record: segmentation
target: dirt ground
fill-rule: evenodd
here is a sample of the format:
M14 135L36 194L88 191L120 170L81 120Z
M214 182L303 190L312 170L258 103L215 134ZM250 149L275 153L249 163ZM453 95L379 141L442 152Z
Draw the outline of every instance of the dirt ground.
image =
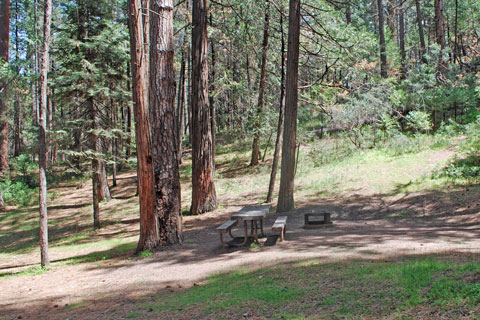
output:
M297 210L287 213L288 219L286 241L272 246L264 246L262 238L260 248L221 248L215 228L243 206L257 204L248 197L232 199L221 198L222 208L201 216L185 216L185 243L181 246L172 246L153 253L150 257L143 259L131 258L131 251L117 258L105 261L57 267L39 275L12 277L0 279L0 319L123 319L135 304L145 303L152 296L163 293L178 291L200 283L213 273L226 272L236 268L254 268L303 259L318 259L324 263L348 259L393 259L404 255L439 254L459 252L466 253L478 253L480 246L480 202L477 188L452 188L448 189L391 196L358 192L347 197L308 199L296 199ZM333 227L307 230L303 228L303 213L310 209L331 211ZM17 261L0 261L0 269L6 269L40 261L36 252ZM271 212L266 219L266 234L272 234L270 228L277 215ZM139 223L134 219L125 225L125 232L135 233ZM125 177L124 183L130 185L134 178L130 175ZM240 235L239 227L234 233ZM75 191L67 189L66 193Z

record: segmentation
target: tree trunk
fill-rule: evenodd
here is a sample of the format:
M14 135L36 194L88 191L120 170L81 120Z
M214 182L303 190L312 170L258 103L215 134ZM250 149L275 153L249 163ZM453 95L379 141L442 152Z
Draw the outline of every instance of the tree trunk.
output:
M382 0L377 0L378 11L379 19L379 41L380 49L381 71L381 75L384 79L388 77L387 68L387 58L386 49L384 21L384 12Z
M178 161L180 165L182 162L182 150L183 132L184 124L185 94L186 76L185 78L186 64L186 58L185 49L186 51L185 44L182 49L182 54L180 71L179 80L179 85L177 101L177 107L176 112L177 110L176 118L177 124L176 128L177 132L178 156Z
M262 46L262 54L260 66L260 72L259 91L257 107L257 112L254 131L254 137L252 145L252 153L250 165L253 166L258 165L259 161L259 155L260 145L259 147L260 134L261 120L263 111L264 103L264 97L266 78L266 71L269 31L269 7L270 5L269 0L266 0L265 16L264 25L263 41Z
M404 9L401 4L398 10L399 16L399 41L400 49L401 63L400 76L401 80L406 78L407 68L406 54L405 45L405 24L404 13Z
M424 37L423 20L423 16L420 5L420 0L415 0L416 5L417 19L418 28L419 32L420 44L420 48L421 58L423 63L427 63L426 56L426 46Z
M280 186L277 212L282 212L289 211L294 209L294 178L295 162L296 140L297 109L298 105L298 65L299 59L300 11L300 0L290 0L289 21L288 46L287 62L285 116L285 126L283 134L282 159L282 165Z
M345 12L346 22L347 24L351 24L352 20L351 13L351 6L348 2L346 5Z
M286 58L285 53L285 42L283 28L283 9L280 15L281 44L281 77L279 109L277 132L275 148L271 172L268 192L266 202L268 203L272 201L278 167L279 158L282 145L283 123L283 119L285 107L285 62Z
M176 134L175 103L175 92L173 21L173 0L156 0L151 3L150 20L150 72L149 109L152 137L152 156L155 182L156 204L156 210L158 218L160 240L161 244L174 244L183 242L182 226L180 180L178 158L178 146Z
M438 62L437 75L438 80L446 70L446 64L443 60L443 54L445 47L445 37L444 20L443 9L444 11L443 0L434 0L435 21L436 41L439 46L441 50L439 54Z
M7 84L6 79L0 78L0 175L3 176L8 169L9 165L8 156L8 106L6 100L6 89ZM2 0L0 7L0 59L6 62L10 61L8 52L9 48L9 32L10 10L10 0Z
M213 40L210 41L211 47L211 58L212 66L210 76L211 74L210 83L209 97L210 109L211 126L212 148L213 151L212 154L213 169L215 170L215 158L216 136L216 121L215 116L216 118L215 101L214 97L215 85L215 69L216 61L215 50L215 46ZM213 25L213 21L212 14L210 14L210 25L214 26Z
M132 132L131 134L132 122L132 116L131 107L130 103L128 103L126 109L126 134L127 132L126 147L125 153L127 161L131 156L131 140ZM131 75L130 68L130 63L127 63L127 79L130 79ZM127 80L127 90L131 91L131 87L130 80Z
M155 183L152 162L150 127L148 121L149 116L148 111L148 101L147 80L148 78L146 57L144 47L143 15L141 9L141 0L128 0L128 11L130 35L132 75L135 127L137 150L137 171L138 191L140 206L140 236L137 251L149 250L158 246L160 242L157 213L155 209L155 191L154 187Z
M192 199L191 214L198 214L210 211L217 207L217 202L213 176L214 172L213 155L213 149L211 131L211 119L208 96L208 59L207 52L208 48L207 29L207 0L193 0L192 39L192 120L191 127L192 149Z
M48 227L47 204L47 181L46 176L47 154L46 138L47 118L47 79L49 63L49 54L50 36L51 22L52 0L45 0L44 5L43 47L41 59L40 72L40 86L39 131L39 201L40 223L40 231L39 235L41 255L41 265L44 267L49 265L48 246Z

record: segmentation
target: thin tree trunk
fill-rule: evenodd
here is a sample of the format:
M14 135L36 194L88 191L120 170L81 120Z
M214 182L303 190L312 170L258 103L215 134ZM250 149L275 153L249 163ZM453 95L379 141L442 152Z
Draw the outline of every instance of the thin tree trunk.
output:
M277 212L282 212L289 211L294 209L294 180L296 141L297 107L298 107L298 67L299 59L300 11L300 0L290 0L289 21L288 44L287 65L285 107L285 126L283 134L282 159L282 165L280 186Z
M213 177L214 173L213 154L213 149L211 131L211 119L208 96L208 59L207 52L208 48L207 29L207 0L193 0L192 39L192 120L191 127L192 149L192 199L191 214L198 214L210 211L217 207L217 201Z
M437 79L440 79L446 70L446 64L443 60L443 54L445 47L445 37L444 20L443 9L444 11L443 0L434 0L435 20L436 41L439 46L441 50L439 54L438 62L437 75Z
M6 102L6 89L7 84L6 79L0 79L0 175L3 176L8 169L9 165L8 156L8 106ZM2 0L0 7L0 59L8 63L9 59L8 49L9 51L9 32L10 10L10 0Z
M6 79L0 78L0 178L3 180L5 174L8 169L8 106L6 102L6 90L7 83ZM2 0L0 7L0 58L6 62L8 62L9 58L8 52L9 46L9 32L10 10L10 0ZM5 206L0 185L0 210L4 209Z
M351 6L348 2L346 5L345 12L346 22L347 24L351 24L352 20L351 13Z
M128 103L126 109L126 131L127 135L126 144L126 149L125 153L127 160L131 157L131 139L132 135L131 131L132 125L132 115L131 108L132 108L130 103ZM130 79L131 75L130 68L130 64L128 61L127 66L127 90L131 91L131 86Z
M46 177L47 155L46 137L47 121L47 79L49 63L50 30L51 24L52 0L45 0L44 5L43 47L41 60L40 73L40 86L39 131L39 201L40 223L40 231L39 235L41 255L41 265L44 267L49 265L48 246L48 227L47 204L47 181Z
M144 45L143 15L141 9L142 0L128 0L128 13L130 34L133 93L135 124L137 151L137 169L138 191L140 206L140 236L137 251L149 250L158 246L160 242L157 213L155 209L155 191L154 187L155 183L152 162L150 128L148 120L149 116L148 111L148 101L147 80L148 82L147 64Z
M420 0L415 0L416 6L417 17L417 21L419 33L420 44L420 48L421 58L423 63L427 63L426 56L426 46L424 37L423 20L423 16L422 11L420 5Z
M386 49L384 21L384 12L382 0L377 0L378 11L379 19L379 41L380 49L381 71L381 75L384 79L388 77L387 68L387 58Z
M179 166L178 161L178 147L176 134L175 103L174 41L173 36L173 0L156 0L151 3L150 20L150 74L149 109L152 137L152 155L155 181L156 205L156 210L158 218L160 239L161 244L183 243Z
M185 91L186 79L185 75L186 67L186 56L185 52L186 48L185 49L185 43L182 49L181 67L180 68L178 95L177 100L177 110L176 108L177 113L176 117L177 123L177 132L178 154L178 161L180 165L182 162L182 144L183 138L184 120L185 98Z
M285 108L285 64L286 60L285 49L285 43L283 27L283 7L280 13L280 19L281 41L281 76L279 110L277 132L275 148L271 172L268 192L266 201L267 203L272 202L278 168L279 159L282 146L283 124L283 120Z
M210 40L211 48L211 59L212 63L210 85L209 96L210 110L211 126L212 148L213 152L212 153L212 157L213 167L215 171L215 158L216 136L216 118L215 101L214 97L215 85L215 69L216 61L215 50L215 46L213 40ZM210 14L210 25L214 26L213 25L213 21L212 14Z
M400 6L398 10L399 14L399 41L400 47L401 65L400 76L401 80L406 78L407 68L406 54L405 45L405 27L404 10L403 6Z
M250 165L253 166L258 165L259 161L260 145L259 147L261 119L263 111L264 103L264 98L266 78L266 69L268 48L269 32L269 9L270 5L269 0L266 0L265 16L264 25L263 41L262 46L262 54L260 68L259 95L258 94L257 112L254 131L254 137L252 145L252 152Z
M458 57L459 57L458 52L458 0L455 0L455 15L454 34L454 47L453 51L454 61L457 61Z

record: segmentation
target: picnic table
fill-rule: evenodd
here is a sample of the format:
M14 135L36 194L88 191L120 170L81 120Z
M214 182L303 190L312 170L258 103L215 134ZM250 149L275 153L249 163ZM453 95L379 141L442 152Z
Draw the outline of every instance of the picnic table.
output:
M241 224L243 221L244 229L244 240L242 246L246 245L249 239L253 237L258 244L259 232L260 230L260 236L263 237L265 236L263 229L264 219L269 212L271 205L260 205L258 206L247 206L243 208L239 211L231 216L231 219L237 221ZM250 234L249 231L249 222L250 224Z

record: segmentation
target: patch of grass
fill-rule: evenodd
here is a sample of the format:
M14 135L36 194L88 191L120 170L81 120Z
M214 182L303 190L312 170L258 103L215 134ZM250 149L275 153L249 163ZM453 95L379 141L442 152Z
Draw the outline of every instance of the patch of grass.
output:
M86 304L82 302L77 302L79 303L73 303L66 305L65 304L65 309L69 310L77 308L85 307L86 305Z
M126 316L127 319L131 319L139 317L141 314L141 312L137 311L129 313Z
M139 257L143 259L143 258L147 258L151 256L152 254L153 253L149 250L145 250L147 251L142 251L139 253Z
M31 276L38 275L42 274L48 270L48 268L37 266L35 266L19 272L13 273L4 272L6 273L0 273L0 278L8 278L22 276Z
M159 317L174 318L186 313L193 318L216 318L227 315L236 315L240 317L246 312L252 316L265 317L271 319L302 319L316 317L331 319L392 317L399 318L405 310L420 310L424 307L434 308L439 315L452 311L446 307L459 309L476 307L480 302L480 263L473 261L465 264L430 257L426 258L410 258L395 262L347 262L321 265L315 260L263 269L252 272L241 270L228 274L212 276L204 286L195 286L182 292L158 296L154 302L143 305L141 311L154 310Z

